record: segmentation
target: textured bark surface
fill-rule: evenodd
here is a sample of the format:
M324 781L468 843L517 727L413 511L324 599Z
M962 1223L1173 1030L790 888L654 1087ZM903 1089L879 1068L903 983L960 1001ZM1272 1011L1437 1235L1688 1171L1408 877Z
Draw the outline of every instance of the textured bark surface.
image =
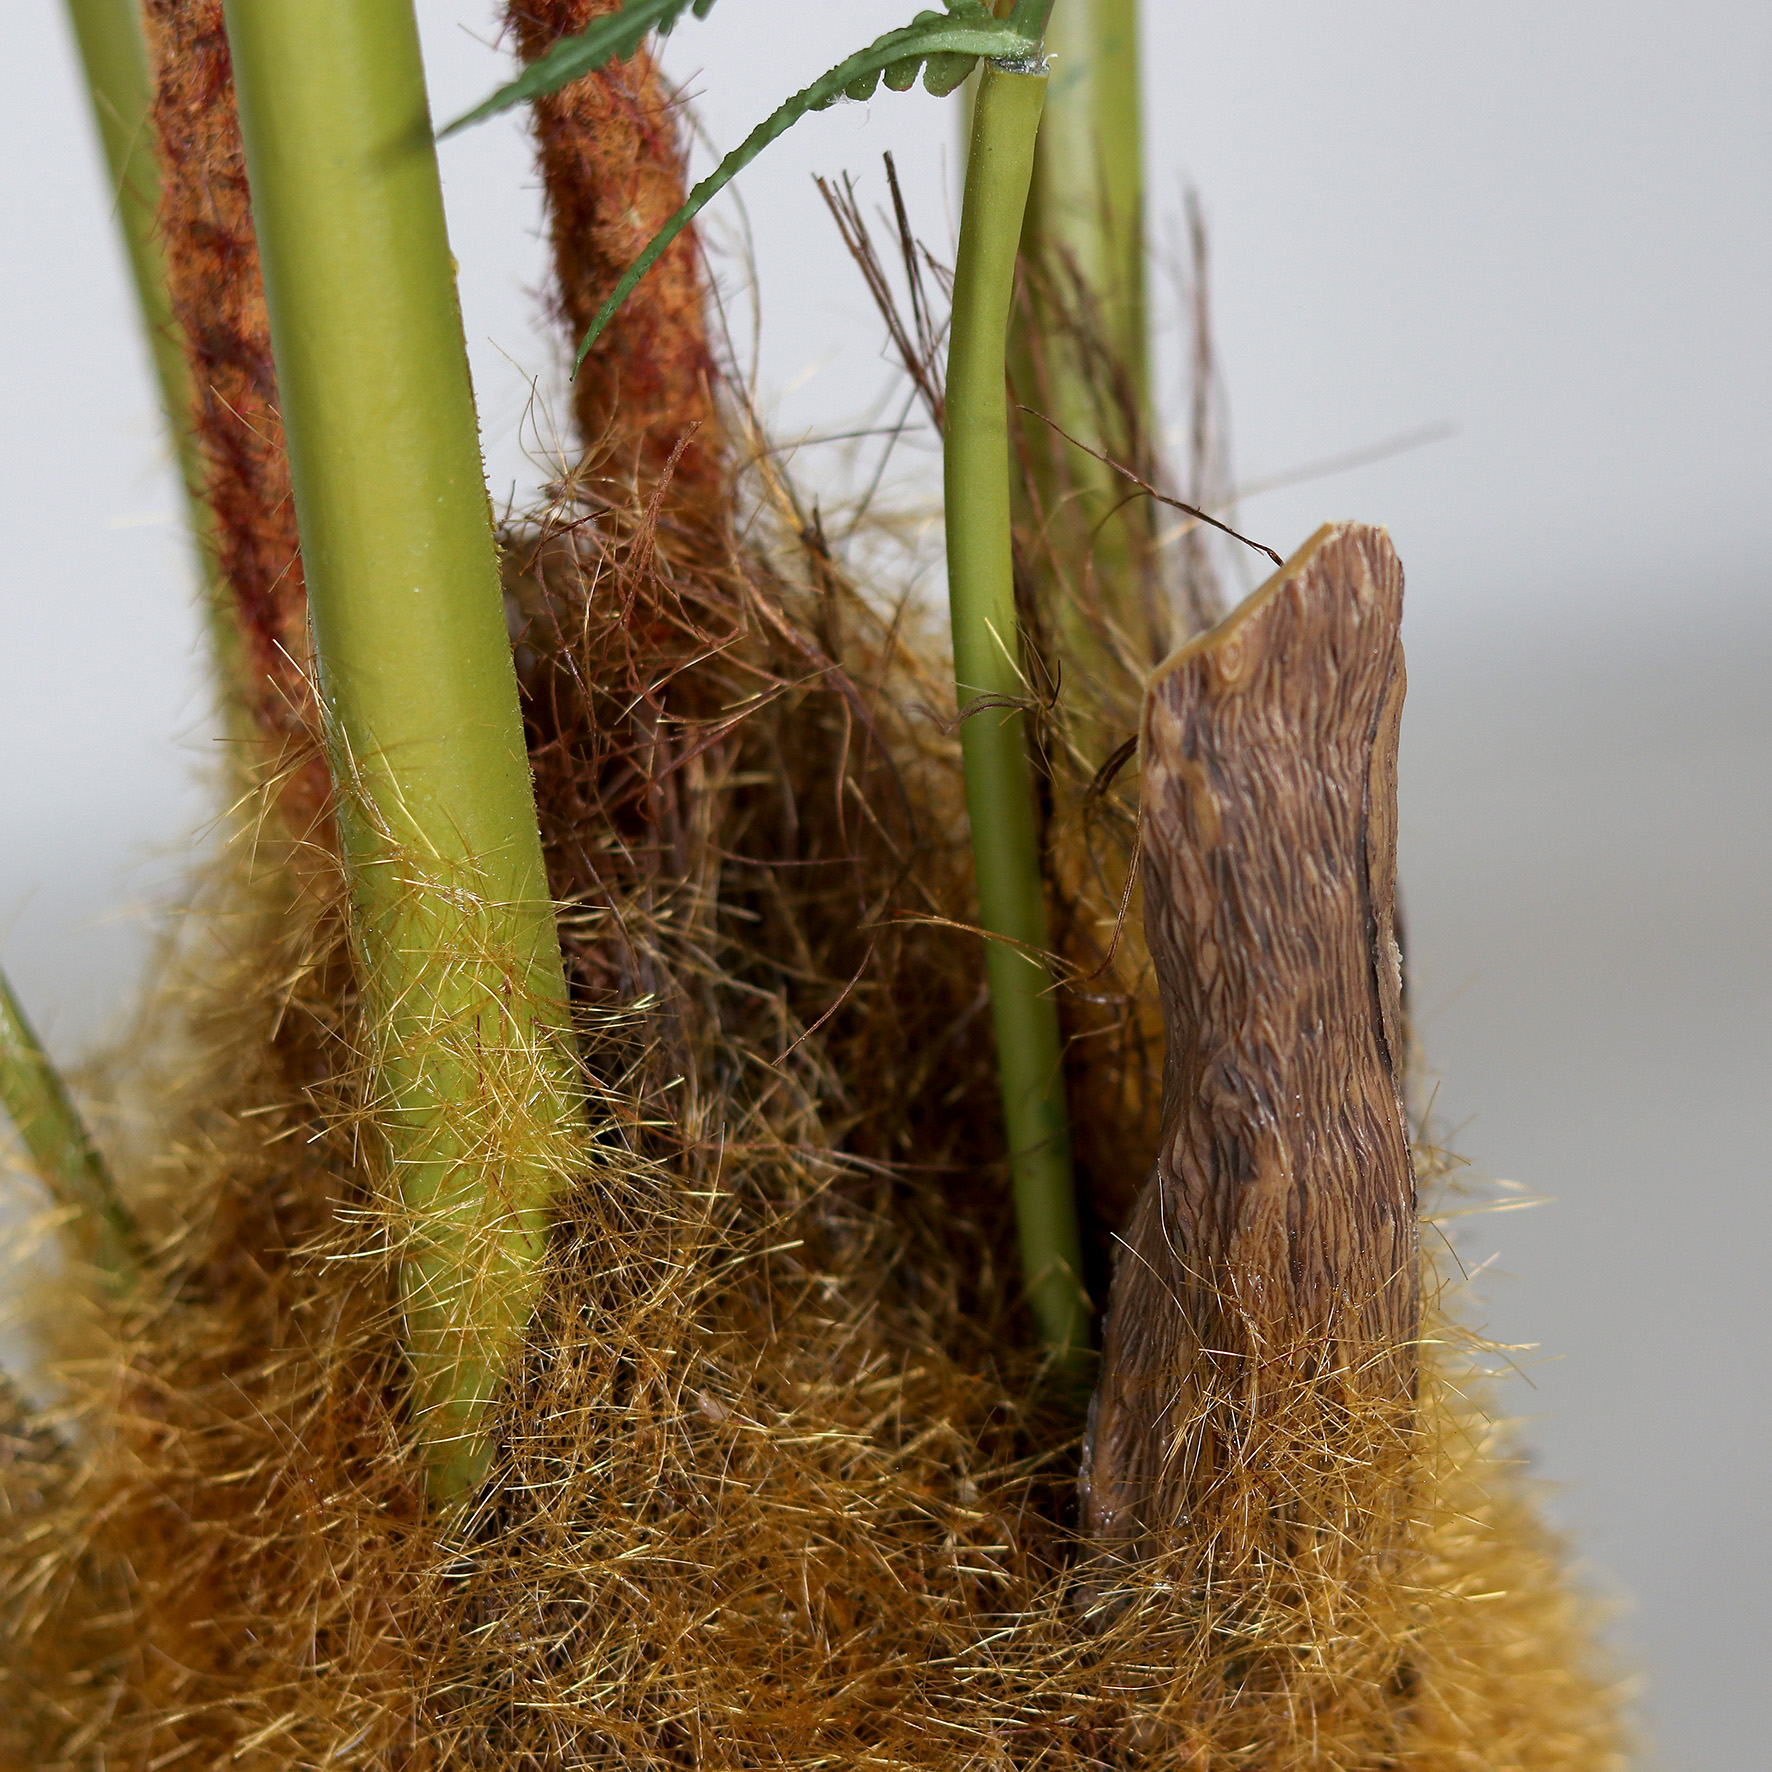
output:
M183 331L193 386L193 424L202 457L220 573L232 594L244 643L242 694L276 754L312 743L315 711L307 671L306 600L265 302L251 211L221 0L147 0L146 15L155 85L154 119L162 158L161 218L174 313ZM291 778L284 804L310 812L326 800L326 772L316 752Z
M535 128L551 226L559 305L576 346L619 278L685 199L687 162L677 105L648 49L576 83L534 106ZM706 331L706 294L693 229L674 242L612 322L574 380L574 406L583 439L603 473L654 483L681 443L668 501L677 509L716 514L722 501L723 477L713 397L714 369ZM507 16L521 55L531 62L560 38L615 9L615 0L512 0Z
M1185 1522L1195 1537L1235 1515L1250 1545L1296 1502L1304 1448L1333 1467L1377 1456L1363 1435L1373 1422L1390 1442L1413 1397L1418 1298L1414 1175L1401 1091L1400 963L1394 937L1397 734L1404 688L1401 568L1383 531L1349 525L1323 529L1263 590L1160 668L1147 696L1142 737L1146 928L1161 987L1167 1036L1162 1145L1118 1252L1083 1486L1086 1528L1100 1544L1134 1555L1169 1549Z

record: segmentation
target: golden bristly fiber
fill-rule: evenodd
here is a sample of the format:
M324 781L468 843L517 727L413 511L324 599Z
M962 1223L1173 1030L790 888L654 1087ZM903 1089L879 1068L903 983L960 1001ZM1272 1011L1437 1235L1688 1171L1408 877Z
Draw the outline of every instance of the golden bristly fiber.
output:
M648 47L535 103L534 124L552 235L557 300L575 349L614 285L685 199L687 162L679 106ZM718 519L726 482L706 321L707 291L693 229L673 244L607 329L578 372L573 389L576 417L599 474L653 485L675 455L668 502L705 522ZM506 19L524 60L533 60L559 40L614 9L614 0L510 0Z
M1415 1417L1365 1472L1358 1425L1247 1477L1252 1505L1308 1475L1404 1525L1396 1557L1355 1583L1325 1538L1295 1539L1204 1579L1187 1546L1101 1577L1070 1523L1080 1425L1040 1382L1005 1223L975 941L955 741L936 720L948 662L911 614L876 605L798 538L805 518L770 482L748 550L690 570L643 505L601 508L506 537L532 751L602 1139L551 1243L540 1310L503 1405L494 1477L471 1518L445 1522L426 1511L403 1401L389 1189L361 1141L365 1044L344 961L342 883L267 843L242 844L188 932L160 1025L130 1044L138 1146L118 1149L119 1177L174 1284L116 1325L113 1352L64 1365L61 1444L9 1432L0 1469L0 1706L14 1767L558 1771L1052 1768L1054 1772L1617 1772L1616 1697L1588 1642L1589 1627L1431 1286Z

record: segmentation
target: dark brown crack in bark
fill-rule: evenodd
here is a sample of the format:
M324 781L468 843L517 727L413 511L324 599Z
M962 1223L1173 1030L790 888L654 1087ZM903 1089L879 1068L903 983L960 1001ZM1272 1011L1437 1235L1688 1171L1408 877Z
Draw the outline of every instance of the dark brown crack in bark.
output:
M1142 738L1145 922L1161 989L1167 1037L1162 1143L1119 1251L1083 1478L1084 1529L1107 1552L1134 1557L1209 1545L1215 1568L1286 1546L1314 1513L1311 1471L1333 1474L1335 1531L1361 1534L1348 1512L1348 1483L1403 1442L1414 1388L1419 1297L1413 1167L1401 1091L1400 965L1394 931L1397 730L1404 691L1401 567L1382 529L1327 526L1233 615L1177 652L1156 674L1146 699Z

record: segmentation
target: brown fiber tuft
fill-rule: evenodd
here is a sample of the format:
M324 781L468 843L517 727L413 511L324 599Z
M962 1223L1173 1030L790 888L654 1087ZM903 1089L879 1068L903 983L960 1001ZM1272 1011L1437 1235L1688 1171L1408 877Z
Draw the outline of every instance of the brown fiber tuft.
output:
M0 1702L17 1768L609 1769L1139 1772L1617 1772L1616 1696L1593 1662L1588 1629L1440 1306L1430 1291L1420 1394L1412 1420L1357 1416L1246 1480L1251 1509L1308 1486L1323 1531L1219 1568L1186 1543L1102 1581L1074 1531L1080 1421L1041 1380L1013 1269L978 946L950 925L972 920L956 749L946 659L912 610L873 602L814 546L784 484L762 482L752 543L711 568L653 503L576 499L505 539L519 666L599 1137L552 1240L540 1312L503 1405L495 1476L468 1519L427 1516L405 1415L387 1190L359 1137L362 1039L343 955L341 887L327 860L244 839L185 936L184 977L132 1050L139 1149L115 1151L129 1193L158 1233L164 1288L62 1371L63 1402L0 1458ZM1392 1557L1357 1557L1375 1516L1400 1528Z

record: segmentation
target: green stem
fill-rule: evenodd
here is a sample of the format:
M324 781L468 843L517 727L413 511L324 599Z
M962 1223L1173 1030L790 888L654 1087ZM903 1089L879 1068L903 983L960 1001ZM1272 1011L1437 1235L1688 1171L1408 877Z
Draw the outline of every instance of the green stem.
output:
M4 976L0 974L0 1096L33 1165L54 1200L79 1211L99 1266L119 1281L134 1279L143 1253L135 1222L119 1198L109 1173L75 1107Z
M192 430L193 396L182 339L172 309L165 259L157 229L161 185L152 128L152 81L138 0L67 0L114 195L117 220L128 257L166 420L173 444L204 576L211 642L225 677L234 665L239 645L230 610L214 570L202 462Z
M1041 860L1025 714L991 705L963 719L962 749L982 924L988 933L987 964L1021 1253L1027 1290L1043 1343L1060 1363L1073 1365L1087 1348L1088 1304L1084 1293L1058 1016L1050 971ZM979 697L1021 699L1027 693L1020 666L1011 552L1010 467L1005 361L1019 238L1046 86L1045 76L986 64L976 100L956 269L949 359L944 473L948 562L957 691L962 712Z
M1148 402L1148 356L1143 218L1142 118L1139 73L1138 0L1068 0L1054 12L1046 38L1054 69L1041 132L1027 233L1042 251L1060 250L1074 265L1099 307L1107 346L1128 375L1142 410Z
M318 669L373 1042L378 1114L405 1217L402 1285L417 1418L433 1497L451 1503L471 1495L490 1462L489 1408L533 1309L549 1204L582 1158L582 1118L553 905L548 895L411 0L227 0L226 13L297 511Z
M1023 241L1024 254L1040 269L1027 321L1038 338L1017 337L1014 367L1019 396L1070 433L1121 460L1136 462L1150 414L1137 0L1067 0L1054 13L1046 39L1054 64ZM1114 680L1113 648L1102 631L1111 628L1151 660L1167 648L1167 636L1144 633L1152 618L1143 598L1152 522L1148 502L1126 502L1126 487L1105 465L1030 419L1026 436L1062 586L1049 592L1068 670L1066 701L1088 749L1110 747L1122 734L1098 723L1104 686ZM1082 350L1066 323L1081 318L1099 352Z

